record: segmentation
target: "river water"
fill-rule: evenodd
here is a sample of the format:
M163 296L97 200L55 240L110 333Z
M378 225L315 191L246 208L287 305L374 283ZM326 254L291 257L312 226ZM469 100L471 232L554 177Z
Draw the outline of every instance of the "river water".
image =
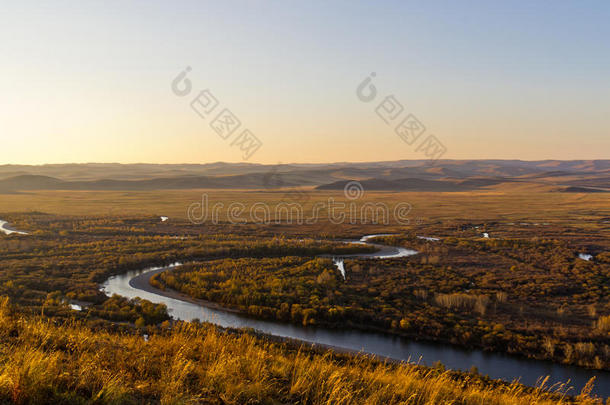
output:
M21 231L15 229L10 226L9 223L3 220L0 220L0 232L2 232L6 234L7 235L15 234L24 235L28 235L28 233Z
M229 328L251 328L267 334L301 340L301 341L387 357L392 359L430 365L440 360L449 369L467 371L472 365L476 366L481 374L486 374L493 378L508 381L518 380L525 385L535 386L541 377L549 376L549 384L569 382L570 386L575 387L568 393L577 394L590 378L597 377L593 393L605 398L610 396L610 372L587 369L544 361L534 360L504 354L464 349L453 345L416 341L389 334L363 331L309 327L279 322L256 319L230 311L206 307L198 304L164 296L157 290L149 286L145 290L134 287L139 284L133 279L148 279L150 275L176 267L179 263L165 267L131 271L127 273L109 278L102 286L102 290L109 296L116 294L129 298L139 297L155 303L165 304L174 319L188 321L196 319ZM400 257L418 253L405 249L376 245L382 251L363 257L376 258ZM354 254L334 258L338 267L344 257L354 257ZM368 243L369 236L356 242Z

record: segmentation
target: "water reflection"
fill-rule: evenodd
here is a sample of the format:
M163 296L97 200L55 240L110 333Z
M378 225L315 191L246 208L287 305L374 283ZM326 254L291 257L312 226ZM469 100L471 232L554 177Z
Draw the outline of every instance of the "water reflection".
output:
M610 396L610 372L593 370L541 361L527 359L503 354L463 349L456 346L414 341L389 334L352 330L332 329L308 327L278 322L255 319L225 310L210 308L194 303L160 295L162 292L151 287L146 282L148 291L134 287L154 274L181 265L176 263L164 268L152 268L128 273L112 277L103 284L102 289L109 296L116 294L129 298L139 297L155 303L165 304L174 319L188 321L196 319L229 328L251 328L267 334L301 340L302 341L388 357L392 359L430 365L438 361L442 362L447 368L458 370L468 370L472 365L476 366L481 374L486 374L493 378L509 381L516 380L531 386L536 385L540 377L549 375L549 384L569 382L574 389L568 392L572 394L578 393L591 377L597 377L593 393L605 397Z

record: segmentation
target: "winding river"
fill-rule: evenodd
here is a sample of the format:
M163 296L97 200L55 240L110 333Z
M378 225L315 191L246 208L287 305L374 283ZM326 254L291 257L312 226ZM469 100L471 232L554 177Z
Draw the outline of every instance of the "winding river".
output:
M153 275L177 267L181 263L176 263L170 266L131 271L108 279L100 288L109 296L116 294L129 298L139 297L155 303L165 304L174 319L188 321L196 319L229 328L251 328L264 333L348 351L367 353L392 359L430 365L438 361L442 362L448 369L467 370L472 366L476 366L481 374L488 374L491 378L509 381L518 379L521 383L532 386L536 385L541 376L549 376L549 381L546 386L569 381L569 385L573 387L569 394L577 394L591 377L597 377L593 393L603 397L610 397L610 372L584 369L579 367L563 365L545 361L533 360L511 355L464 349L453 345L416 341L389 334L364 331L309 327L279 322L255 319L230 310L217 307L208 307L189 299L178 293L161 291L151 286L149 280ZM376 253L333 256L335 264L345 277L343 259L353 257L379 259L402 257L417 254L416 251L370 243L369 240L378 235L368 235L359 240L349 242L373 245L379 249Z
M6 234L6 235L17 234L24 235L28 235L28 233L21 231L17 230L10 226L8 222L3 220L0 220L0 231Z

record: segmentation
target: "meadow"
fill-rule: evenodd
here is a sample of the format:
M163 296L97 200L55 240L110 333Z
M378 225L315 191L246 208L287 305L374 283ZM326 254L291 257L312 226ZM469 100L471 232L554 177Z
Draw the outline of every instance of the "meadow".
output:
M441 369L379 363L372 359L312 351L246 333L221 331L209 325L172 324L164 306L102 294L98 286L109 276L136 269L182 261L186 265L154 277L153 285L231 308L256 317L308 325L358 328L606 370L610 369L610 223L610 207L604 194L557 193L515 189L462 193L416 193L368 192L355 202L341 192L302 190L177 190L126 192L104 191L34 191L1 195L0 217L30 235L0 235L0 296L8 297L13 307L4 309L7 340L3 340L0 392L4 399L24 403L47 396L57 403L191 402L216 403L521 403L592 402L589 397L558 396L520 386L491 381L477 375L445 372ZM186 216L190 206L202 201L202 195L225 208L238 201L249 207L259 202L273 208L282 203L300 203L306 215L319 215L318 221L300 224L278 216L265 223L230 223L225 209L216 220L195 224ZM410 204L409 221L396 221L391 215L387 224L357 218L353 221L329 222L326 211L315 211L316 203L330 199L359 207L367 203ZM330 261L316 256L371 251L367 247L340 243L344 240L377 233L394 235L381 238L382 243L418 250L417 256L379 261L347 260L345 281ZM83 361L93 354L93 347L120 362L105 361L87 371ZM157 369L148 362L135 372L131 367L137 354L156 360ZM220 353L212 359L196 348L207 343ZM69 303L86 304L85 311L71 311ZM312 374L301 374L292 368L295 363ZM592 254L594 260L579 259L580 254ZM72 349L81 339L86 348ZM424 240L417 236L435 237L440 240ZM142 332L152 337L144 343ZM264 378L250 373L265 372Z
M288 403L311 404L434 404L442 403L487 405L520 404L602 404L599 400L589 397L586 389L576 398L561 393L565 387L553 387L554 392L487 380L477 375L461 374L409 365L383 363L370 358L336 355L331 352L322 354L266 341L245 333L229 333L210 326L194 324L176 324L170 329L161 328L146 340L138 333L115 333L90 329L86 325L74 321L59 325L47 318L21 316L15 313L7 298L2 298L0 304L0 402L21 404L136 404L143 403L178 404L273 404Z

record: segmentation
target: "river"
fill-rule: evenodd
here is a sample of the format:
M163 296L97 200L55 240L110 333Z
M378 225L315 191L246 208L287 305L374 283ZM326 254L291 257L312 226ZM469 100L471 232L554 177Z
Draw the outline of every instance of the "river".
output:
M428 365L439 361L450 369L467 371L472 365L476 366L480 373L489 375L491 378L512 381L518 379L521 383L532 386L536 385L541 376L549 376L549 383L545 386L570 381L569 385L575 388L569 394L577 394L591 377L597 377L593 393L603 397L610 397L610 372L595 370L543 361L528 359L519 356L464 349L455 345L416 341L389 334L356 330L348 330L303 326L280 322L255 319L229 310L207 307L195 302L189 302L179 294L161 291L149 285L149 280L152 275L178 267L179 262L170 266L131 271L108 279L100 288L109 296L116 294L129 298L139 297L155 303L165 304L174 319L188 321L196 319L228 328L251 328L266 334L295 339L310 343L377 355L400 361L407 361ZM339 269L343 269L343 258L352 257L386 258L407 256L418 253L408 249L372 244L381 250L375 253L360 255L344 255L335 257L335 263ZM354 243L367 243L375 235L369 235Z
M28 233L21 231L17 230L10 226L8 222L3 220L0 220L0 231L6 234L7 235L15 234L24 235L28 235Z

